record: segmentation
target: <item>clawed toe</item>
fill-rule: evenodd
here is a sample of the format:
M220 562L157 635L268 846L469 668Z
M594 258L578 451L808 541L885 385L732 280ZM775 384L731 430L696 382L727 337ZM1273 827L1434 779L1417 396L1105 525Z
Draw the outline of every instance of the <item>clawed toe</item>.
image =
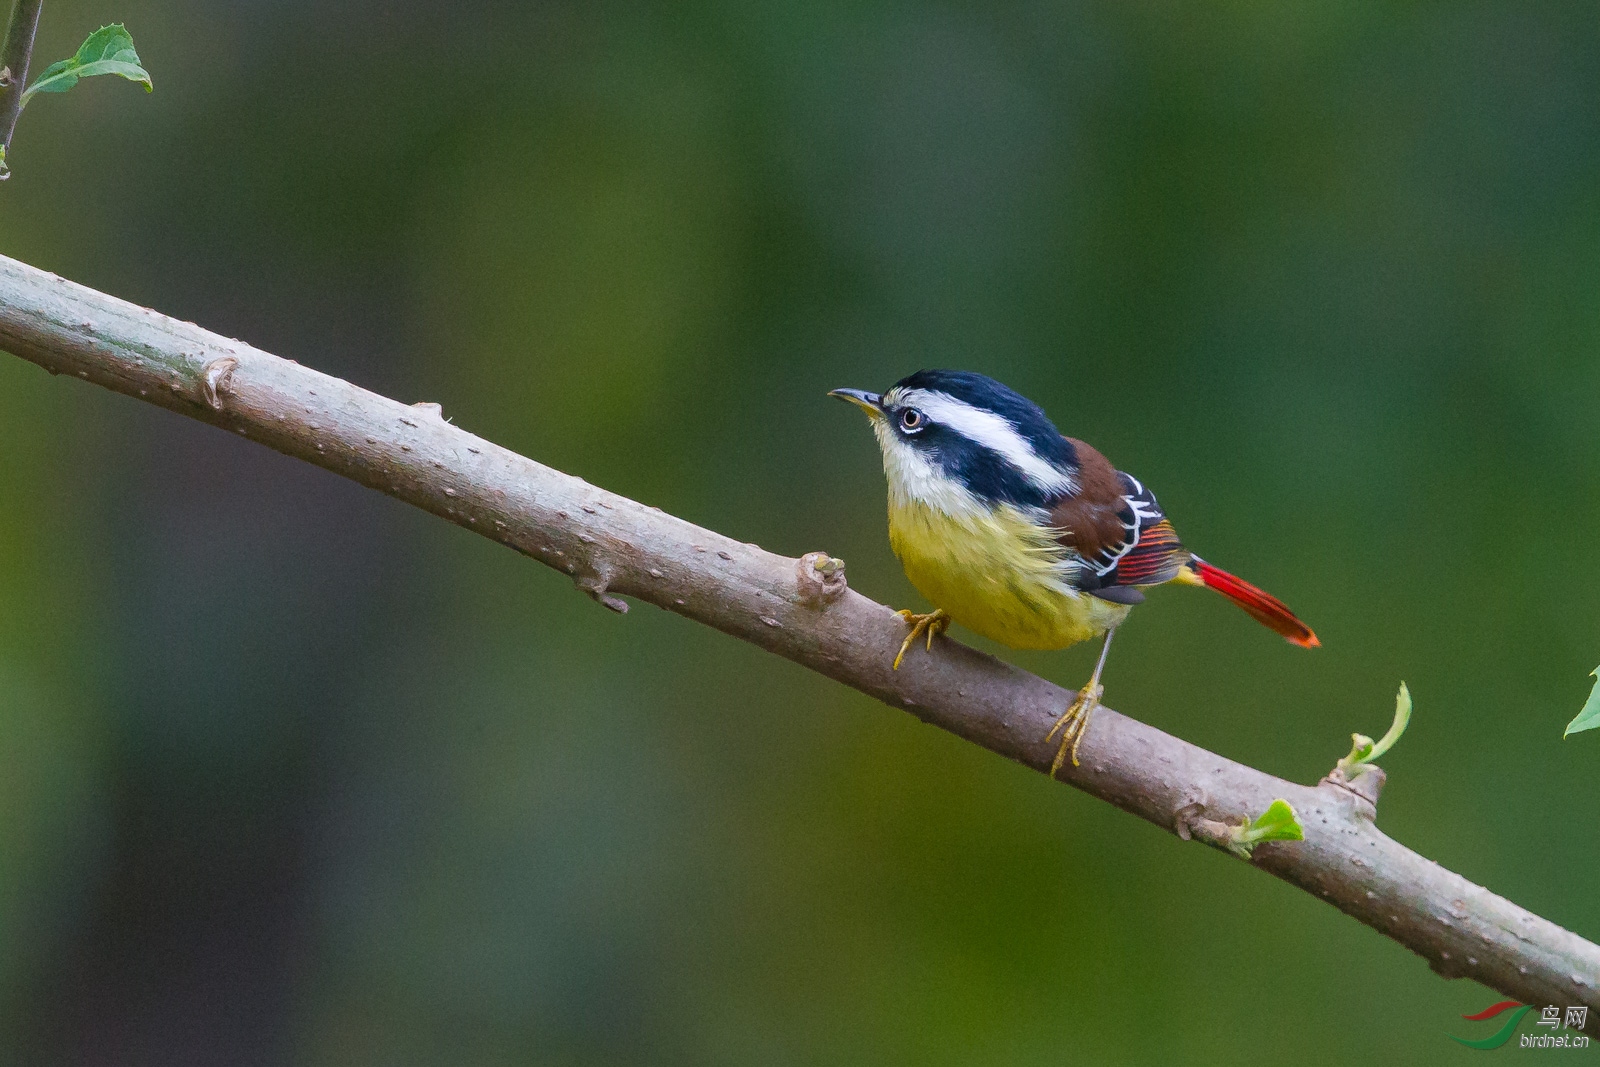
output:
M916 639L926 633L926 649L931 652L934 637L944 632L950 624L950 618L941 608L929 613L919 614L903 608L897 613L912 624L911 629L904 640L892 664L892 670L898 670L904 656Z
M1079 766L1078 747L1103 693L1103 687L1098 684L1091 684L1079 692L1076 698L1064 713L1058 718L1046 737L1046 741L1052 740L1059 731L1062 735L1060 745L1051 766L1050 773L1053 778L1069 757L1073 766Z

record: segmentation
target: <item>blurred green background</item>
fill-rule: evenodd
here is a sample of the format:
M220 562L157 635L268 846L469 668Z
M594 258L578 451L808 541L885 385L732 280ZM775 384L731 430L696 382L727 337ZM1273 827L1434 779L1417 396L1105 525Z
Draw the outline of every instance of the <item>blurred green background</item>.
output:
M1153 486L1193 548L1282 596L1319 631L1321 652L1294 650L1215 597L1163 590L1133 616L1108 671L1109 704L1238 760L1308 783L1327 771L1355 731L1382 732L1401 678L1418 701L1412 730L1389 758L1382 827L1427 855L1583 935L1598 936L1600 734L1561 740L1599 658L1600 30L1591 4L605 3L49 0L35 69L108 20L128 23L157 92L102 78L28 108L0 192L0 251L409 401L439 401L456 423L559 468L774 551L844 556L854 588L897 606L920 604L887 549L878 454L858 413L823 397L832 386L882 387L918 366L976 368L1008 382ZM0 1050L7 1062L86 1064L1041 1064L1455 1062L1476 1056L1444 1038L1497 995L1432 975L1420 958L1297 891L765 654L645 606L618 618L503 548L246 441L0 358ZM1095 650L1008 657L1067 686L1082 684Z

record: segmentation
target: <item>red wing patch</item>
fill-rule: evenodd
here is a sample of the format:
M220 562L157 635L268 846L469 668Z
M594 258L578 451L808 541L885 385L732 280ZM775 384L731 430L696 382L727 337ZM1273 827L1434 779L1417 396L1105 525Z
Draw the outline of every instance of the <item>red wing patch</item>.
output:
M1159 584L1171 580L1189 557L1170 522L1164 519L1140 531L1138 543L1119 560L1114 573L1117 584L1134 586Z

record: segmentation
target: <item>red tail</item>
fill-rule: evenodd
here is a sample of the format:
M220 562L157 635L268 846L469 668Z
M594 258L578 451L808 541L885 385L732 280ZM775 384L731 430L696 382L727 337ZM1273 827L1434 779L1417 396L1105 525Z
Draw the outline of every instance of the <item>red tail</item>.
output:
M1258 621L1283 636L1291 643L1307 648L1319 647L1320 643L1313 631L1296 617L1281 601L1255 586L1195 557L1193 562L1204 585L1227 597Z

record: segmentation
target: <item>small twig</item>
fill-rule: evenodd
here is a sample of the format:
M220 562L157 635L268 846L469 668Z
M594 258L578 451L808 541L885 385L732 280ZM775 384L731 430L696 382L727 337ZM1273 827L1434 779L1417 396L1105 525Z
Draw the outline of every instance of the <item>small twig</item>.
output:
M621 611L623 595L648 602L760 646L1044 774L1056 752L1045 733L1074 694L947 638L897 673L889 666L906 628L895 612L846 588L842 563L820 552L795 561L725 537L514 454L437 417L271 354L0 257L0 347L55 373L65 373L242 435L400 499L513 548L560 571L602 604ZM1103 708L1083 742L1081 765L1061 769L1065 782L1179 835L1226 847L1251 844L1251 864L1311 893L1426 958L1441 976L1470 978L1527 1004L1589 1005L1587 1031L1600 1036L1600 947L1453 873L1388 837L1375 826L1377 769L1368 767L1355 783L1373 782L1367 793L1329 780L1313 787L1291 783L1210 752ZM1304 840L1264 830L1303 826ZM1287 818L1267 819L1276 800Z
M23 104L30 61L43 0L14 0L3 48L0 52L0 181L9 176L4 163Z

